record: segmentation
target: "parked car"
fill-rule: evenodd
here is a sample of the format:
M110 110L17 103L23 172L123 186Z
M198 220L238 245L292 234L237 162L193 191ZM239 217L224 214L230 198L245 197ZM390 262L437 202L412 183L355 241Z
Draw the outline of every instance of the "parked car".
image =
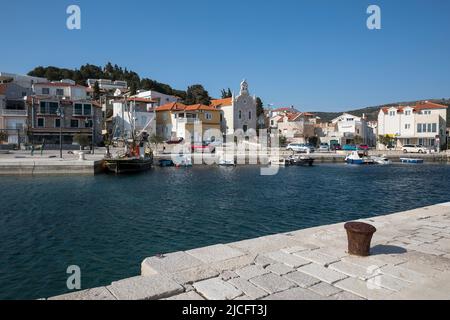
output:
M314 152L315 149L312 147L305 144L291 143L285 148L289 151L299 152L306 153L310 153Z
M343 146L342 149L342 150L347 151L357 151L358 147L357 149L356 145L347 144Z
M411 145L404 145L402 148L403 152L406 153L425 153L427 152L427 148L421 145L415 145L409 144Z
M171 144L179 144L183 142L185 140L182 138L177 138L179 139L174 139L166 141L166 143L170 145Z
M342 148L340 144L332 144L330 148L330 149L334 151L337 150L342 150Z
M330 151L330 147L329 147L328 143L321 143L318 150L320 152L328 152Z
M361 150L369 150L369 146L365 144L360 144L362 145L358 145L358 149Z
M214 153L215 151L215 147L205 142L201 142L203 143L196 143L192 144L191 149L192 152L200 152L202 153L207 152Z

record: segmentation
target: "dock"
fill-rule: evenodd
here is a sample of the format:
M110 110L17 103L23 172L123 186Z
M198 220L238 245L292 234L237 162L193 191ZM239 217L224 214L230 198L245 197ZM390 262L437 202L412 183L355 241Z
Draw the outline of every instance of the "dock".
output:
M358 220L374 225L378 229L373 238L370 257L351 256L347 252L347 240L343 222L336 224L272 235L225 244L220 244L146 258L141 265L141 274L131 278L114 281L109 285L48 298L52 300L266 300L342 300L429 299L450 299L450 202L387 215Z

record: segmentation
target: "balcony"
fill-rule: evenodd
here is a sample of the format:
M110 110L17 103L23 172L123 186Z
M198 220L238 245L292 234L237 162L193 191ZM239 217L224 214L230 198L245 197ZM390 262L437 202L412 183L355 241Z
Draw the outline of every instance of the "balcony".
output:
M27 116L27 110L23 110L5 109L0 109L0 116Z

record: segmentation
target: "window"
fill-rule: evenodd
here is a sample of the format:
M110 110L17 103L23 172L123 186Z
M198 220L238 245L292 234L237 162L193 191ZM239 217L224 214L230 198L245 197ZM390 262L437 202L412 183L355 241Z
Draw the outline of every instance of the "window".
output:
M242 119L242 113L239 109L238 116L239 117L237 118Z
M74 107L74 115L82 115L83 113L83 105L81 104L75 104Z
M395 116L396 112L394 111L390 111L389 114L391 116Z
M424 133L428 131L425 129L427 129L427 125L426 124L422 124L422 132L424 132Z
M72 119L71 122L71 128L79 128L79 121L76 119Z
M427 124L427 132L432 132L432 126L429 122L429 124Z
M45 125L45 119L43 118L38 118L37 121L37 127L39 128L43 128Z
M93 122L91 119L87 121L84 121L85 128L92 128L93 124Z
M25 97L27 94L27 92L22 92L22 97Z
M206 120L212 120L212 114L208 112L206 112L205 115Z
M420 133L422 132L422 124L418 123L420 124L417 124L417 132Z
M411 125L409 124L405 124L405 129L407 130L411 128Z
M41 92L42 92L43 95L49 95L50 93L50 89L48 88L42 88Z
M84 104L83 107L83 115L91 115L92 113L92 105L90 104Z
M58 107L59 109L59 104L56 102L50 102L49 105L49 112L47 113L54 115L58 114L57 113Z
M422 114L426 115L430 115L431 113L431 111L429 110L426 110L422 111Z
M41 101L40 104L40 106L39 113L44 114L46 113L46 102Z
M59 120L62 120L58 118L54 120L56 121L55 122L54 127L56 128L60 128L61 126L61 121Z
M406 110L405 112L405 116L407 116L411 115L411 110Z
M251 120L252 116L252 114L250 110L249 113L249 118L247 119Z
M434 123L432 125L432 131L433 133L437 133L437 125L438 124Z
M64 89L56 89L56 95L59 96L64 96Z

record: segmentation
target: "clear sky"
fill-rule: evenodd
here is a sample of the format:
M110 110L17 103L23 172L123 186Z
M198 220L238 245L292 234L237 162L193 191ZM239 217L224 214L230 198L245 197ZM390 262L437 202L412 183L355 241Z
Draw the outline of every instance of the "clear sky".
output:
M74 68L86 63L103 65L109 61L137 72L141 75L183 89L192 84L201 82L213 97L220 96L220 89L230 87L236 92L243 77L248 80L251 93L261 96L264 102L282 106L294 105L301 110L320 111L337 111L398 101L450 97L450 0L313 0L306 1L226 0L186 0L174 1L132 0L85 0L81 1L69 0L9 1L3 0L0 9L2 32L0 58L0 72L26 73L38 65ZM82 30L72 32L66 28L66 9L71 4L80 5L82 13ZM371 3L381 6L382 30L367 30L367 8Z

